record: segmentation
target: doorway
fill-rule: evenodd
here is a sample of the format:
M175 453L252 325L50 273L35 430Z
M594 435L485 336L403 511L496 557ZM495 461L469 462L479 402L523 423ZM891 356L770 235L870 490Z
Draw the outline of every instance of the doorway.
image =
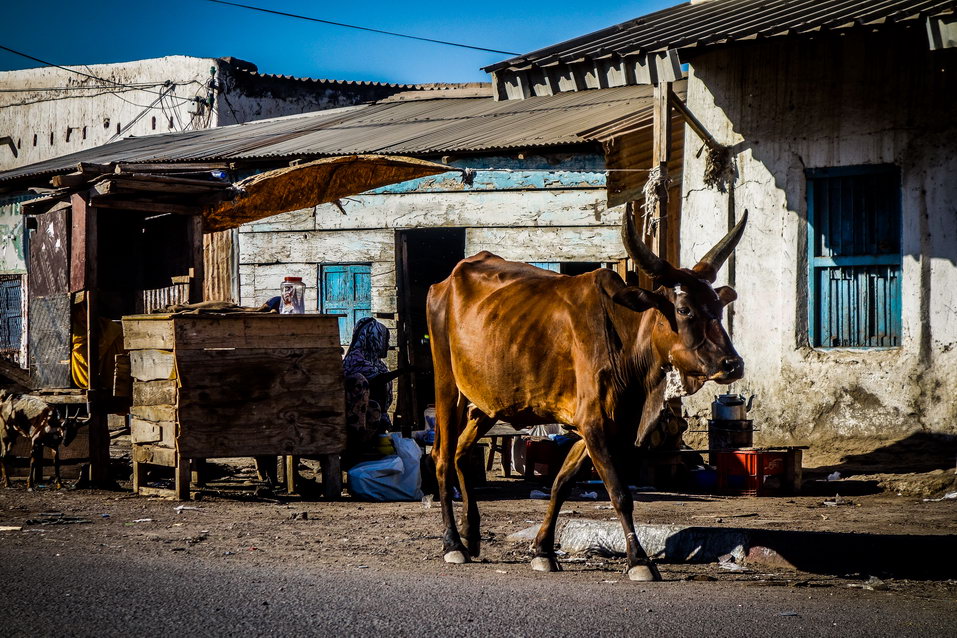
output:
M434 378L426 312L426 298L430 286L447 278L455 266L465 255L465 228L432 228L398 231L396 237L398 313L397 329L398 333L399 365L412 368L412 373L399 377L396 411L396 425L401 425L404 435L424 426L423 412L428 405L434 403Z

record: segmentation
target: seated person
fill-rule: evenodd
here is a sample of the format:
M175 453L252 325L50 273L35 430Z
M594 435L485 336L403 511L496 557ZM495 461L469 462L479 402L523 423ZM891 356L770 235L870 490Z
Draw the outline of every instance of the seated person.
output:
M390 336L387 327L371 317L361 319L355 326L351 343L342 363L345 380L347 428L347 451L351 454L359 453L370 448L378 435L393 429L388 411L393 399L392 380L403 374L405 370L390 371L383 360L387 356Z

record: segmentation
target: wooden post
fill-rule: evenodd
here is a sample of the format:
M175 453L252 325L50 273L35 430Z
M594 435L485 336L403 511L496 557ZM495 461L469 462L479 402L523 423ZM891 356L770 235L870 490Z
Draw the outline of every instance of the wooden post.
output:
M320 456L323 496L328 499L335 500L341 497L342 487L342 475L340 463L340 458L338 454L334 453Z
M668 176L668 163L671 158L671 150L672 130L671 121L672 91L670 82L660 82L654 86L653 135L653 155L652 159L653 167L658 167L662 180L667 182ZM651 249L661 258L674 261L675 255L668 255L668 213L669 205L667 189L663 189L653 215L657 220L657 227L653 233Z
M283 455L284 477L286 485L286 489L289 494L295 494L298 490L298 467L299 457L292 455Z
M189 290L189 303L196 303L204 301L204 253L203 220L202 215L193 215L188 219L187 239L190 249L190 269L188 273L190 277Z
M176 455L175 478L175 499L182 501L186 501L190 500L190 461L178 454Z
M132 463L132 486L134 494L139 494L141 490L146 484L146 472L147 468L146 464L134 460Z

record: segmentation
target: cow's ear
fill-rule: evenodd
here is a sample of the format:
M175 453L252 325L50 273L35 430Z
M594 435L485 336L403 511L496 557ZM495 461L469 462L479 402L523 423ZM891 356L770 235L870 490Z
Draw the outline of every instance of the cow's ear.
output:
M613 301L630 309L639 312L647 310L651 308L659 308L669 303L665 298L658 294L648 291L636 286L628 286L616 292L613 296Z
M737 294L733 288L727 286L723 286L715 289L715 292L724 307L728 305L737 299Z

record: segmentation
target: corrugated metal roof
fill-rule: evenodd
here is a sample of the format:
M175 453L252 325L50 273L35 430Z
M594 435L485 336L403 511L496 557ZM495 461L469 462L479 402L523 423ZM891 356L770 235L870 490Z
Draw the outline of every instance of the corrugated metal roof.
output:
M652 118L652 88L647 86L632 86L535 98L522 101L496 101L491 98L457 98L377 103L211 129L132 138L1 173L0 184L70 171L77 163L238 161L271 158L303 158L359 154L382 154L424 156L456 152L472 152L565 145L592 141L600 137L580 133L628 117L630 122ZM684 92L683 81L675 89Z
M915 24L927 17L954 13L957 8L957 0L709 0L698 3L686 3L625 22L567 41L485 67L486 72L524 71L532 67L543 67L616 57L623 58L657 53L672 49L688 49L759 38L809 33L822 30L874 29L890 23Z

